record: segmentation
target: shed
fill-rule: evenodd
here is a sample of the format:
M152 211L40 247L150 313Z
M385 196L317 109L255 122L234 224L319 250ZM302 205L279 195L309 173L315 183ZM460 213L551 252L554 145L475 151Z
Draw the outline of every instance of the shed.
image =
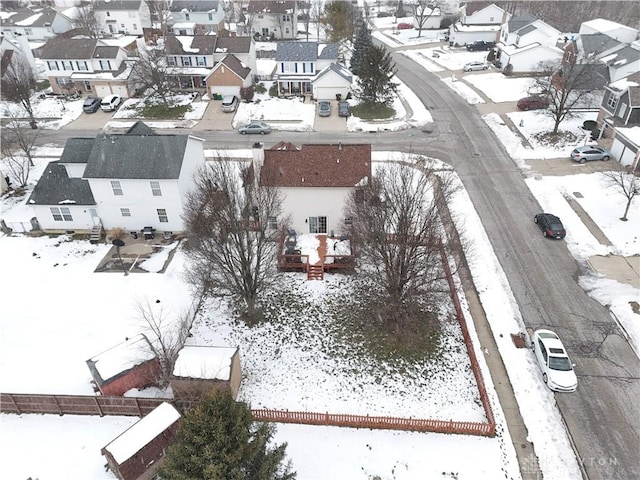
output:
M86 361L95 383L102 395L122 396L125 392L133 388L141 389L151 385L160 377L161 371L160 363L153 351L150 343L144 334L138 334Z
M165 402L160 405L104 447L101 452L106 458L110 469L120 480L146 480L154 478L155 473L161 464L166 448L172 444L179 424L180 414L173 406Z
M225 391L230 392L233 398L237 398L242 376L239 353L239 347L193 346L185 346L178 355L170 381L175 399L191 401L200 399L214 392Z

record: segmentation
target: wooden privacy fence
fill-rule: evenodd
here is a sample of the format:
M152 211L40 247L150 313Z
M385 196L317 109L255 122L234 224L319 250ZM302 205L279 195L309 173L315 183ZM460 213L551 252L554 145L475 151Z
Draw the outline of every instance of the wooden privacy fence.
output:
M135 416L144 416L166 400L161 399L147 398L98 396L63 395L47 394L22 394L0 393L0 412L5 413L28 414L26 413L56 414L97 415L101 416L110 415Z
M493 436L495 431L495 426L487 423L452 421L426 419L377 416L304 412L294 412L278 410L259 409L252 410L253 418L257 421L265 421L279 423L287 423L344 427L398 430L442 433Z

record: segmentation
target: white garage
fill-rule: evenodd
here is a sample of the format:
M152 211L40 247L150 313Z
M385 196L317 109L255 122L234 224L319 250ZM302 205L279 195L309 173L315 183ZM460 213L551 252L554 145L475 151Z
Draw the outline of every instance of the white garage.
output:
M640 127L636 126L637 127L625 128L617 128L615 137L612 144L611 149L612 155L624 166L631 167L634 171L638 171L638 162L640 154Z
M352 75L350 71L339 65L332 63L316 75L312 82L313 97L317 100L332 100L337 98L336 95L341 95L342 99L345 99L351 88L352 80Z

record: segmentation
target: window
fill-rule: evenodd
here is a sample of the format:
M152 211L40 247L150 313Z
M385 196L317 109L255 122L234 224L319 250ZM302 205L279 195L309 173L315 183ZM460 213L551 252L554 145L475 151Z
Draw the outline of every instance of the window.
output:
M168 223L168 218L167 214L166 209L157 209L157 212L159 220L162 223Z
M176 66L176 57L172 56L168 56L170 57L167 57L167 62L169 66Z
M205 66L207 65L206 61L206 57L202 56L197 56L196 58L196 62L197 66Z
M192 64L191 57L186 56L182 56L181 59L181 65L184 66L192 66Z
M150 181L150 184L153 196L162 196L162 194L159 181Z
M283 15L282 18L283 22L290 22L291 20L291 19L290 15Z
M110 17L110 12L107 11L106 14L107 17Z
M73 221L73 219L69 208L65 207L49 207L52 214L54 221Z
M210 13L208 15L208 20L211 21L213 20L213 15L214 14Z
M277 217L275 216L272 216L268 217L268 228L272 230L276 230L277 228Z
M54 71L54 70L58 72L59 68L57 61L47 61L47 65L48 69Z
M185 20L189 21L190 19L190 15L189 13L185 13Z
M309 225L309 233L327 233L327 216L321 217L309 217L308 221Z
M133 30L138 30L137 24L134 23L132 26Z
M72 61L66 60L62 60L62 66L63 70L69 70L73 71L73 65Z
M343 222L345 226L349 226L352 225L352 217L345 217Z
M83 81L84 86L86 91L92 91L92 87L90 81Z
M620 106L617 116L624 119L625 114L627 109L627 104L623 103Z
M131 213L129 208L122 208L120 209L122 217L131 217Z
M607 105L611 110L615 110L616 107L618 103L619 98L614 94L610 93L608 98L607 101Z
M123 191L121 185L119 181L111 181L111 188L112 186L113 194L116 196L121 196L123 195Z
M290 33L290 29L288 28L289 27L285 28L285 33L288 34Z
M78 70L81 71L87 71L88 69L87 62L85 61L76 61L76 65Z
M100 69L105 70L109 70L111 69L110 62L109 60L101 60L99 61Z
M25 28L24 31L25 35L32 35L33 33L33 29L29 28Z

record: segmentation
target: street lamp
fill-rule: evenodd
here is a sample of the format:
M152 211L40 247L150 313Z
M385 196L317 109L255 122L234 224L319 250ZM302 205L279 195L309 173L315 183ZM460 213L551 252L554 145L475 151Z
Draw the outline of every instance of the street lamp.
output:
M120 254L120 247L124 247L126 243L122 240L117 238L112 241L112 243L116 248L117 254L121 265L125 276L129 275L126 269Z

